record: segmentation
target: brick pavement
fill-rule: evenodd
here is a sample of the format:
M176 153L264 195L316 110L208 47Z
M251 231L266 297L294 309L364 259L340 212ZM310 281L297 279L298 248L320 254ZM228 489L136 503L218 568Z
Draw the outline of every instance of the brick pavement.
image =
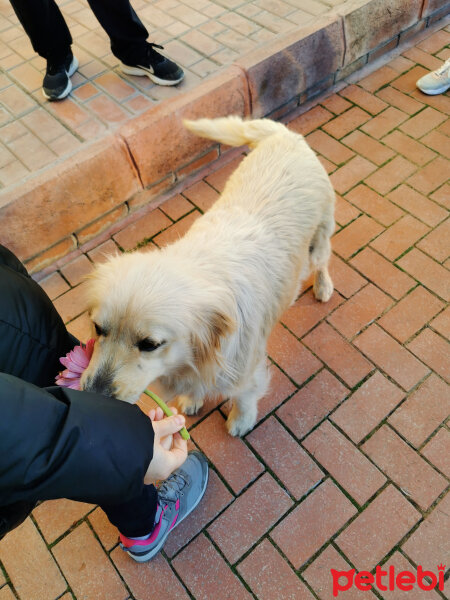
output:
M450 27L432 35L375 72L332 95L289 123L291 128L303 132L324 163L337 190L336 231L331 269L336 292L325 306L314 301L308 284L273 332L269 345L272 378L271 391L260 403L257 427L242 440L228 437L223 426L228 403L210 405L188 421L194 441L211 461L211 480L203 503L170 537L163 553L153 562L138 566L117 548L117 534L98 507L62 500L41 504L23 526L0 542L0 599L43 600L146 600L152 598L211 600L224 598L271 600L332 599L330 568L372 570L378 564L412 571L419 565L436 572L438 563L449 565L450 466L448 365L449 310L445 307L450 295L448 215L449 94L427 98L414 88L416 77L449 56ZM183 191L109 239L40 281L72 332L84 341L90 333L83 297L83 278L105 254L133 248L145 240L144 250L177 238L217 197L239 157ZM376 590L364 593L353 588L338 597L429 600L447 597L439 591Z
M95 139L143 112L160 100L171 97L195 86L202 79L228 65L243 54L280 35L308 24L316 17L349 0L198 0L193 4L183 0L134 0L133 5L149 31L151 41L164 45L169 56L182 65L186 72L185 81L176 88L165 88L155 85L146 77L125 76L118 69L118 61L111 53L108 39L85 0L62 0L58 1L74 39L73 50L80 63L78 71L72 78L74 89L70 97L62 102L50 103L43 98L41 90L45 61L35 54L8 0L0 0L0 147L0 189L21 181L31 173L51 165L74 152L85 142Z

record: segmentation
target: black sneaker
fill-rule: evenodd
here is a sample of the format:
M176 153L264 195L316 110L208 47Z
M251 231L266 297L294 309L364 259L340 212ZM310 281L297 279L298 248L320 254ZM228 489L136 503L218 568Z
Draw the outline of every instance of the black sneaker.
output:
M64 98L69 94L72 89L72 85L70 78L78 68L78 62L71 52L69 52L63 61L48 60L46 74L43 81L43 94L46 99L51 100L59 100Z
M142 76L148 76L155 84L166 86L174 86L181 82L184 77L184 72L178 65L164 56L157 52L154 48L163 49L159 44L148 43L146 49L146 54L142 60L133 65L127 65L121 62L121 68L122 72L129 75Z

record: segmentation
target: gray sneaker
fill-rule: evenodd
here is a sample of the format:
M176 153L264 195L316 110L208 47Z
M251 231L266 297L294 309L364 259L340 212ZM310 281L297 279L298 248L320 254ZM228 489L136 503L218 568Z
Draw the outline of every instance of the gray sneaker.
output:
M208 479L208 464L204 455L197 451L192 451L188 456L184 464L162 483L158 490L158 506L154 530L148 538L138 540L119 535L121 548L132 558L138 562L145 562L154 557L162 548L170 532L193 511L202 498L206 490Z

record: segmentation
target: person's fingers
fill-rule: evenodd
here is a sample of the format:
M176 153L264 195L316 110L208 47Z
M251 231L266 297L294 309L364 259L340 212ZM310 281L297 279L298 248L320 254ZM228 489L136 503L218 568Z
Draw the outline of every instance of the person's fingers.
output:
M168 463L170 463L170 472L172 472L181 466L185 461L187 457L187 442L180 437L181 443L175 440L172 448L167 454L168 459Z
M153 421L159 421L163 419L165 415L164 414L164 413L160 407L150 409L148 414L149 418Z
M173 437L173 443L172 452L181 453L186 459L188 451L187 446L187 441L183 439L179 433L175 433Z
M167 436L161 439L160 440L160 444L163 449L167 451L170 451L172 447L172 436Z
M177 432L183 427L185 423L185 418L181 415L176 415L154 422L153 426L154 426L155 435L159 438L162 438L168 435L171 435Z
M178 410L176 406L170 406L170 408L173 414L176 415L178 414Z

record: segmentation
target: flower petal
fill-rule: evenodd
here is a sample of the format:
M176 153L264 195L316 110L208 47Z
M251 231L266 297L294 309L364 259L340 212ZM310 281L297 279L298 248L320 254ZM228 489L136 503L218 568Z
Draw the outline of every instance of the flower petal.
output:
M66 369L60 373L60 376L67 379L73 379L80 378L80 373L77 373L72 371L68 369Z
M81 375L88 366L92 355L95 342L95 339L91 339L86 343L86 347L79 345L74 347L65 357L61 357L60 360L61 364L67 368L55 378L57 384L64 387L69 387L73 389L80 389L80 381Z
M73 378L57 377L56 380L57 385L58 385L62 387L68 387L74 389L80 389L80 379L78 378Z
M81 346L77 346L71 351L70 356L70 360L80 367L84 368L84 369L88 366L89 362L84 350Z
M80 366L66 358L64 358L64 357L60 359L60 361L68 370L76 373L81 374L84 372L85 368Z
M93 352L95 343L95 339L93 338L92 338L86 343L85 352L89 362L92 357Z
M80 386L79 382L76 382L76 383L68 385L69 386L65 386L71 389L78 390L80 390Z

